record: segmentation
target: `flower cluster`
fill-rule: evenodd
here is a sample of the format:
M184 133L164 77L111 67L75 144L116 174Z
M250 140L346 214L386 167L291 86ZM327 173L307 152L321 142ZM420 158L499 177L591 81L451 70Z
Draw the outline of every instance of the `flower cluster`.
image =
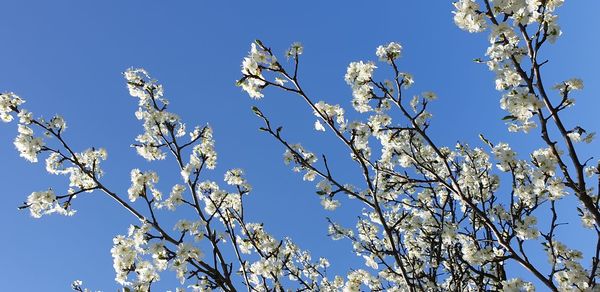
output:
M173 186L171 191L169 197L162 202L158 201L155 203L158 209L159 208L166 208L171 211L175 211L177 207L183 204L183 193L186 189L187 188L183 185L177 184Z
M147 197L149 188L151 195L158 200L160 200L162 196L161 192L157 189L154 184L158 183L159 178L156 173L151 171L147 172L142 172L138 169L133 169L131 172L131 180L132 184L128 191L130 201L135 202L140 196Z
M532 128L536 127L536 124L531 119L543 105L541 101L535 95L530 93L524 88L515 88L504 95L500 101L501 108L511 113L505 119L513 121L517 121L520 123L510 123L509 127L509 131L514 132L521 130L527 132Z
M318 117L323 117L327 123L331 125L335 122L340 129L341 130L345 130L347 125L347 121L344 115L344 109L338 105L332 105L328 104L323 101L320 101L315 104L316 109L315 114ZM320 124L318 120L316 121Z
M402 50L402 46L400 44L393 42L390 43L384 46L379 46L376 50L376 54L379 58L379 60L384 62L391 63L396 59L400 57L401 55Z
M107 159L107 153L105 149L102 148L98 149L88 149L80 153L75 153L75 163L69 163L70 161L58 152L54 152L49 155L46 160L46 169L49 173L57 175L68 175L69 177L70 187L79 189L88 192L97 187L96 179L103 175L103 171L100 164L102 161Z
M13 120L13 116L10 114L19 106L24 103L24 100L12 92L7 92L9 93L4 93L0 94L0 119L4 122L9 122Z
M244 229L243 237L238 237L237 240L243 253L248 254L254 251L263 256L259 259L248 264L242 267L248 276L249 281L253 287L260 287L269 280L275 283L279 282L282 277L286 275L289 280L301 283L306 289L315 290L336 291L331 288L342 286L343 280L338 278L333 283L323 276L324 272L323 270L329 267L329 261L323 257L314 262L310 253L301 249L288 238L279 241L265 231L262 224L249 223L244 225Z
M473 0L461 0L454 3L456 10L454 13L454 21L458 27L471 33L476 32L482 32L487 28L487 24L485 19L483 13L479 11L479 4Z
M240 193L229 193L221 189L216 182L208 181L204 181L198 185L198 189L202 195L205 206L205 211L209 216L220 217L221 219L230 221L234 219L237 214L240 214L242 207L242 199Z
M264 96L261 92L263 88L267 85L262 74L263 66L270 68L276 68L279 66L276 58L266 52L259 43L252 43L250 51L247 57L244 58L241 71L244 76L237 84L253 98L261 98ZM293 46L287 53L297 55L302 53L302 46L298 44Z
M212 135L212 129L208 126L195 128L189 133L190 141L181 146L175 141L187 135L186 126L181 120L179 116L166 110L169 101L163 97L164 92L163 87L150 77L144 69L129 69L124 73L130 93L134 97L139 98L139 108L135 115L139 120L143 120L144 132L136 138L137 144L133 145L141 156L150 161L165 159L166 153L162 150L166 148L171 152L179 153L184 147L193 145L189 161L183 168L181 172L183 179L187 181L191 173L196 173L204 166L210 169L216 168L217 156Z
M57 198L53 190L46 190L48 191L35 192L31 193L28 197L26 202L28 206L31 215L35 218L40 218L46 214L57 213L65 215L73 215L74 211L65 209L64 207L59 204Z
M302 54L303 52L303 47L301 43L297 42L294 42L286 52L286 56L289 58L291 57L295 57Z
M359 112L366 112L372 110L371 106L369 104L370 99L373 97L373 86L370 84L373 72L376 67L374 63L360 61L358 62L353 62L349 64L345 77L347 84L351 86L354 98L352 102L353 107Z
M37 156L44 146L44 141L39 137L35 137L32 129L28 126L23 124L19 124L18 129L19 135L15 138L14 143L15 146L19 152L20 156L31 162L37 162L38 160Z
M113 248L110 250L113 258L113 266L116 272L116 276L115 280L120 284L132 287L138 290L148 290L152 282L158 281L160 278L158 273L167 268L166 251L161 244L156 244L149 248L146 236L151 227L145 224L140 227L132 225L129 229L127 236L119 235L113 239ZM143 255L151 252L153 260L151 261L143 259ZM128 276L131 272L135 272L136 278L134 281L129 281Z
M295 163L293 170L295 172L307 171L302 179L309 181L313 181L317 174L310 166L317 162L317 158L315 154L311 152L306 150L302 145L298 144L294 144L289 146L292 149L287 149L284 154L284 164L288 165L293 162Z

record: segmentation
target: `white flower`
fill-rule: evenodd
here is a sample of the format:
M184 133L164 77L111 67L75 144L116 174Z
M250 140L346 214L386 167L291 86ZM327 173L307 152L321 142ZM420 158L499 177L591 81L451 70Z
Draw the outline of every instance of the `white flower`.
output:
M522 280L517 278L513 278L513 279L502 281L502 292L534 292L535 288L531 282L526 282Z
M47 190L49 191L34 192L29 195L27 199L26 203L30 211L31 216L35 218L39 218L43 215L57 213L64 215L73 215L75 211L68 211L63 208L58 202L55 193L51 190Z
M135 271L137 275L137 281L139 282L136 286L140 285L141 283L141 286L145 287L145 284L148 284L155 281L158 281L160 278L155 267L153 266L151 262L147 261L141 261L137 263L136 262L136 267Z
M496 89L500 91L510 89L516 87L521 84L522 78L516 70L512 67L507 65L507 66L502 67L495 70L496 74Z
M373 269L378 269L379 267L375 259L374 255L369 256L363 255L363 257L365 260L365 265Z
M251 44L251 49L247 57L244 58L241 71L244 76L238 83L242 88L245 91L253 98L261 98L264 96L261 92L266 85L262 72L261 65L271 66L272 62L268 54L261 49L254 43ZM274 59L272 63L277 63Z
M232 185L241 185L245 183L246 182L244 178L243 179L243 174L244 174L242 169L230 169L232 170L228 170L225 174L224 180L227 184Z
M325 131L325 128L324 127L319 120L316 120L314 126L315 130L320 131Z
M498 161L497 166L499 170L506 172L510 171L511 167L515 165L516 161L516 153L512 150L508 144L504 143L498 143L493 149L492 151Z
M421 94L425 99L429 100L433 100L437 99L437 95L433 92L427 91L428 92L424 92Z
M128 191L129 198L132 202L136 201L138 197L143 196L148 196L147 191L150 190L154 196L160 198L160 192L154 188L154 184L158 182L158 175L154 172L142 172L138 169L133 169L131 172L131 180L132 184Z
M545 14L545 24L548 26L547 31L548 39L550 43L555 43L555 42L562 34L560 27L557 22L558 16L549 14Z
M378 56L380 61L386 62L391 64L392 61L400 57L402 51L402 47L399 43L392 42L384 46L381 46L377 47L376 51L376 55Z
M4 122L9 122L13 120L11 113L15 109L20 105L25 102L25 101L15 94L11 92L7 92L9 93L4 93L0 94L0 119Z
M115 270L116 274L115 280L122 285L127 285L131 283L127 281L127 278L129 271L133 266L137 257L137 250L139 247L135 245L134 241L121 235L119 235L113 239L113 247L111 248L111 252L113 259L113 266Z
M584 168L584 172L587 177L592 177L600 172L600 168L599 170L598 166L587 166Z
M332 187L331 183L327 180L321 180L316 186L318 190L321 194L330 194L332 191Z
M517 221L514 227L515 230L517 234L517 237L524 240L537 238L540 234L536 227L535 226L537 223L537 218L533 216L527 216L522 220L524 221Z
M565 92L565 90L581 90L585 87L584 86L582 79L577 78L574 78L570 79L555 85L553 88L558 90L562 92Z
M531 155L533 160L534 165L538 167L539 171L540 171L546 175L550 176L554 176L556 168L556 165L558 161L554 154L550 148L546 148L542 149L535 150Z
M286 52L286 55L288 58L298 56L296 55L301 55L303 52L303 47L301 43L299 42L294 42L291 46Z
M199 249L195 247L190 244L184 243L180 243L178 246L177 252L177 256L179 260L183 262L188 260L189 259L193 259L197 260L202 258L203 254Z
M575 90L582 90L584 87L582 79L577 78L573 78L566 81L565 83L570 89Z
M592 133L588 133L583 139L584 142L588 144L592 142L595 137L596 133L597 132L590 132Z
M373 131L373 133L377 133L381 130L382 130L392 122L391 117L385 114L377 114L369 117L369 123L368 121L369 128L370 126Z
M31 162L38 162L37 155L44 147L44 143L42 139L38 137L34 137L32 129L27 126L23 124L19 124L18 129L18 136L14 139L14 144L19 152L20 156Z
M331 105L326 103L322 101L320 101L315 104L316 111L314 112L315 116L320 117L324 116L324 118L336 122L337 124L342 130L346 128L347 122L344 115L345 113L344 109L337 105Z
M145 69L141 68L129 68L124 72L124 76L127 81L127 86L129 90L130 95L134 97L138 97L140 100L140 106L144 104L150 97L148 90L152 84L152 82L147 82L151 79L148 73Z
M204 160L204 163L208 169L213 169L216 167L217 159L217 153L215 150L215 142L213 138L213 132L211 127L206 126L203 132L203 138L201 143L197 145L193 148L193 153L190 158L190 162L195 160L199 163L200 159Z
M66 123L63 117L59 115L54 115L56 116L52 117L48 124L50 128L52 128L58 131L63 131L67 128Z
M281 86L284 86L285 83L289 81L286 80L278 77L275 78L275 83Z
M18 114L19 119L19 123L26 125L32 124L31 123L33 119L33 114L27 110L25 109L21 109Z
M483 13L479 12L479 5L473 0L459 0L453 4L457 10L453 12L454 14L454 21L457 26L462 29L472 33L475 32L480 32L484 31L487 26L484 17Z
M325 210L332 211L336 209L340 206L340 202L338 200L334 200L330 198L326 197L323 197L321 201L321 205L323 206Z
M352 103L355 109L359 112L366 112L371 110L371 107L368 103L372 95L372 86L370 83L373 71L377 67L372 63L365 63L361 61L359 62L353 62L348 66L346 75L345 76L345 82L352 87L353 97Z
M169 210L174 211L178 205L184 204L183 203L183 197L182 195L186 188L184 185L177 184L175 185L174 185L170 193L170 196L164 202L160 202L158 201L155 203L158 209L165 207Z

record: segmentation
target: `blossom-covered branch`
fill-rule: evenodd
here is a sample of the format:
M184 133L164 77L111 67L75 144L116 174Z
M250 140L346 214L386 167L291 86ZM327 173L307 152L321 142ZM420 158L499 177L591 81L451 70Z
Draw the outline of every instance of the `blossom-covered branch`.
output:
M581 252L568 248L557 239L559 224L556 207L571 190L581 201L580 215L584 226L594 229L591 235L598 238L599 216L598 195L586 186L586 171L590 177L598 174L598 166L587 167L581 160L575 148L576 141L591 142L595 134L577 126L568 131L559 113L575 104L570 92L583 88L581 80L571 79L556 85L558 105L554 105L542 82L541 68L546 62L538 62L538 52L546 41L553 43L561 34L554 13L563 1L481 1L463 0L455 3L454 20L459 27L470 32L490 31L490 46L486 53L488 60L484 61L497 76L495 88L504 93L500 103L509 113L505 118L511 131L529 132L539 125L542 139L548 146L531 152L529 160L520 159L507 143L492 143L482 135L481 139L488 148L473 148L461 142L452 148L438 145L428 132L432 115L427 108L438 96L429 91L406 97L414 82L413 76L399 70L398 59L402 54L402 46L393 42L377 48L376 54L380 61L390 66L393 75L390 80L378 81L373 78L376 63L360 61L350 63L345 78L353 93L352 106L357 112L370 115L365 120L347 121L341 106L313 100L302 88L298 76L299 55L304 51L297 42L285 54L293 60L289 71L279 62L272 49L257 40L242 64L242 77L238 83L254 98L261 98L266 87L276 87L300 96L316 115L315 131L328 131L339 138L359 167L364 179L359 191L331 193L331 186L324 193L322 185L340 185L331 174L326 162L320 171L314 155L298 144L291 144L281 137L281 127L274 131L264 113L255 110L265 123L264 129L286 147L285 162L294 161L297 165L293 170L306 172L305 177L320 176L317 194L331 200L346 192L351 198L361 197L368 208L352 230L331 222L330 231L334 239L346 238L353 241L355 251L376 274L349 288L365 284L371 289L394 287L402 290L533 289L533 285L506 270L506 262L512 260L524 267L537 280L551 290L596 288L598 259L593 258L591 267L585 270ZM531 259L528 242L543 241L551 265ZM547 128L551 123L555 125L568 152L565 156L558 143L552 139ZM552 217L547 233L539 230L537 216ZM379 141L379 145L373 147L370 136ZM491 156L495 159L498 172L494 170ZM378 149L381 157L371 158ZM501 184L501 177L509 182Z
M57 195L52 189L32 193L20 209L30 209L31 215L37 218L52 213L74 215L73 206L79 194L100 190L115 200L138 220L139 224L131 225L127 234L115 237L112 252L117 283L138 291L148 291L153 283L160 279L160 272L169 268L175 271L179 280L193 290L203 291L217 288L226 291L237 291L242 284L249 291L282 289L284 275L296 281L306 289L314 289L320 285L331 286L325 276L324 270L329 264L324 257L313 263L309 253L300 249L289 239L277 240L266 232L261 224L245 222L242 200L253 190L243 177L242 169L233 169L226 172L223 180L236 191L226 191L215 182L201 179L202 170L215 168L217 156L210 126L197 127L188 132L185 125L176 114L167 111L169 102L163 95L163 88L142 69L130 69L124 73L129 91L139 102L136 117L143 122L144 133L138 136L133 146L139 155L150 161L166 159L167 153L171 154L180 169L183 184L175 184L167 198L157 186L160 177L156 171L131 170L131 185L125 198L101 183L103 172L99 163L107 158L106 150L92 148L79 153L75 152L63 134L66 127L64 119L58 115L47 121L42 118L33 118L33 114L22 108L24 100L12 93L0 94L0 113L4 122L11 122L16 114L19 118L19 134L14 142L22 157L36 163L39 156L48 153L46 168L50 174L69 175L70 189L63 195ZM182 218L172 228L166 227L160 219L162 210L175 211L179 208L191 208L197 216L194 220ZM44 131L46 138L35 136L34 128ZM82 291L81 281L73 283L73 289ZM228 258L230 247L235 251L235 258ZM226 239L231 240L233 247L226 245ZM50 137L58 142L51 144Z

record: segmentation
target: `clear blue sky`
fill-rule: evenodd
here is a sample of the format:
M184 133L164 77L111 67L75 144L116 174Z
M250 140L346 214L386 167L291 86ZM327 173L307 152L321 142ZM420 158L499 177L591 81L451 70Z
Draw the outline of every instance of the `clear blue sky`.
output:
M218 167L210 176L220 181L225 170L235 167L244 168L255 190L248 205L248 213L253 220L266 222L267 229L279 236L290 236L316 256L328 256L334 264L332 272L342 273L359 260L351 254L349 242L327 240L325 216L353 218L347 210L331 214L322 210L311 183L306 183L282 163L282 147L256 129L261 125L249 109L256 104L278 124L284 125L284 135L292 141L304 141L309 149L328 154L341 175L351 178L357 174L343 172L350 163L346 151L335 139L311 129L314 120L311 112L298 98L268 89L265 100L252 101L233 83L239 76L239 65L252 40L259 38L281 55L291 42L300 41L305 47L300 75L306 90L316 98L342 104L350 110L350 90L343 81L347 63L361 59L374 59L375 46L391 41L399 41L405 48L401 68L415 75L415 93L428 90L436 91L441 99L432 108L434 117L432 130L441 142L452 146L458 140L480 145L476 136L484 131L495 141L513 141L518 149L531 149L540 143L536 135L509 135L500 119L504 114L499 108L499 93L493 89L493 76L485 66L475 64L470 60L483 56L487 43L486 35L462 32L452 24L451 1L138 1L2 1L2 24L0 28L0 90L15 92L27 100L27 108L39 115L63 114L69 124L67 135L79 151L92 146L107 148L110 158L105 164L107 185L123 195L129 185L129 173L131 168L158 169L165 189L179 178L172 163L147 164L128 147L142 128L134 116L136 101L128 95L121 72L132 66L145 68L164 84L173 111L180 113L189 125L210 123L214 127L219 157ZM79 197L74 207L79 210L75 217L50 216L37 220L16 209L29 193L51 187L58 191L65 190L65 178L46 175L42 164L33 165L19 158L12 144L16 124L0 125L0 220L1 238L0 291L66 291L72 280L81 279L91 288L112 291L116 289L110 251L113 236L124 233L133 218L101 193ZM564 37L544 53L552 60L546 67L549 84L572 77L582 77L587 88L578 97L576 113L566 118L592 130L600 131L597 113L600 103L598 17L600 2L589 0L567 1L559 14ZM166 273L158 290L176 287L171 273ZM585 246L585 239L570 235L573 246Z

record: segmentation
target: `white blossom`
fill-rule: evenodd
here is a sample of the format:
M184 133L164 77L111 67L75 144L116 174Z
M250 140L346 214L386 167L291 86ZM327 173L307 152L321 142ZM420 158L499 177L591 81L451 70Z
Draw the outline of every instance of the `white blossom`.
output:
M299 42L294 42L286 52L286 56L289 58L290 57L294 57L303 53L303 47L301 43Z
M173 186L171 191L169 197L163 201L158 201L155 203L156 205L159 209L164 207L171 211L175 211L175 209L179 206L183 204L183 193L186 189L187 188L183 185L177 184Z
M9 93L4 93L0 94L0 119L4 122L9 122L13 120L13 116L11 114L17 107L24 103L24 100L12 92L7 92Z
M325 197L321 199L321 204L325 210L327 210L332 211L336 209L340 206L340 201Z
M131 180L132 184L128 191L129 198L132 202L136 201L138 197L143 196L148 196L150 194L159 199L161 198L161 193L155 188L154 184L158 182L158 175L154 172L151 171L147 172L142 172L138 169L133 169L131 172Z
M58 203L57 198L53 190L49 189L51 190L46 191L34 192L29 195L27 199L26 203L30 212L31 216L35 218L40 218L44 215L55 213L63 215L73 215L75 211L66 209Z
M354 108L359 112L366 112L371 110L371 107L368 103L372 95L372 91L373 87L370 83L374 69L377 68L373 63L365 63L362 61L350 63L347 69L347 72L345 76L345 80L352 88L354 98L352 101Z
M316 120L314 124L314 126L315 130L320 131L325 131L325 128L324 127L319 120Z
M390 63L401 56L402 48L400 44L393 42L390 43L384 46L379 46L376 50L376 54L379 58L379 60L385 62Z
M15 146L19 152L20 156L31 162L37 162L38 160L37 155L43 148L45 144L41 138L34 136L33 130L29 127L23 124L19 124L18 129L19 135L15 138L14 143Z
M476 32L481 32L486 29L487 25L483 13L477 11L481 8L479 8L479 4L473 0L460 0L454 3L455 8L454 15L454 22L458 27L471 33Z

